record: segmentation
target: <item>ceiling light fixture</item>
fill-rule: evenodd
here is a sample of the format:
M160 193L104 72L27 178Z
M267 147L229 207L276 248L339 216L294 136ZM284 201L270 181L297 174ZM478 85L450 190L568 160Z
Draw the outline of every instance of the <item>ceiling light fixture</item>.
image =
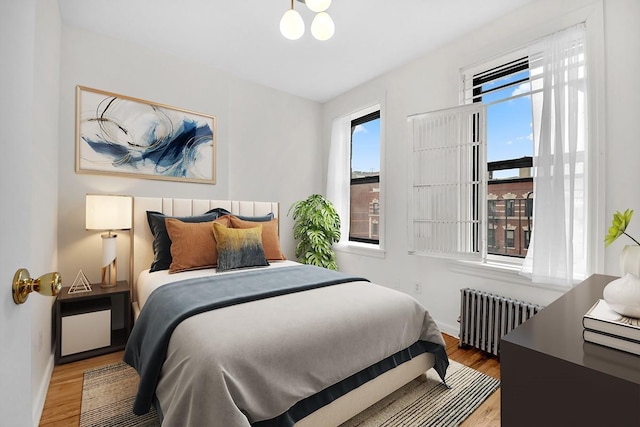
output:
M294 2L295 1L291 0L291 8L285 12L281 19L280 24L280 30L282 35L286 38L290 40L296 40L300 38L304 33L305 29L305 25L299 12L294 10Z
M333 21L329 14L325 12L319 12L315 17L312 22L311 28L311 32L314 38L321 41L325 41L331 38L334 34L335 30L335 26Z
M305 3L310 10L316 13L311 25L311 32L314 38L321 41L325 41L331 38L335 32L335 25L331 17L326 11L331 4L331 0L297 0L302 3ZM291 0L291 8L285 12L280 21L280 30L283 36L290 40L296 40L302 37L305 31L305 25L300 13L294 10L294 0Z
M317 13L326 11L329 7L331 4L331 0L304 0L304 2L310 10Z

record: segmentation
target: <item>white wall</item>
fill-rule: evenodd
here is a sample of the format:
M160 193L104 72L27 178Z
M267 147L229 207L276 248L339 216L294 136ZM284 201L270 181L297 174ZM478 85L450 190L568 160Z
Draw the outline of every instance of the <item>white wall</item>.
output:
M637 241L640 234L640 194L636 186L640 179L640 169L638 165L640 158L640 139L638 129L638 119L640 115L640 82L637 77L639 73L632 71L640 68L640 28L638 24L640 17L640 0L605 0L605 36L607 76L606 83L606 125L607 129L606 146L606 175L604 181L605 201L607 226L609 226L613 212L630 208L636 210L629 229ZM623 245L633 243L624 236L605 250L606 258L605 273L619 275L618 265L619 255Z
M230 165L229 192L232 198L242 200L274 200L280 202L280 237L283 251L288 258L294 259L295 243L293 239L293 221L287 214L290 207L295 201L306 198L309 194L321 192L323 187L321 182L322 172L321 163L317 161L322 157L322 146L320 142L321 126L321 105L300 98L285 96L275 90L258 85L241 82L233 86L233 95L230 101L231 118L230 123L231 128L229 154Z
M52 360L50 335L52 298L32 294L23 306L14 304L8 289L18 268L26 267L34 278L56 268L57 168L57 134L59 21L57 1L44 0L0 1L0 56L2 63L0 70L0 91L2 98L0 105L0 136L5 160L0 169L0 224L3 234L0 244L0 282L5 288L0 303L0 410L3 426L29 426L38 424L50 375Z
M588 17L588 24L597 34L591 34L593 47L606 41L606 55L595 59L598 65L594 95L606 102L606 115L601 108L595 138L601 139L602 152L597 155L602 176L595 182L603 188L599 192L606 205L600 208L601 224L593 224L600 260L595 259L594 272L618 274L617 259L622 243L617 242L605 252L602 241L612 212L629 207L639 210L640 198L631 185L625 191L623 183L639 182L640 169L635 165L640 157L634 118L640 115L637 101L640 84L631 71L640 65L640 32L634 23L640 15L640 2L633 0L605 0L604 5L604 34L602 34L602 3L594 0L541 0L526 6L463 38L402 67L349 91L324 105L323 134L325 166L328 152L332 118L352 112L376 97L386 97L386 151L384 185L386 200L385 227L386 257L382 259L341 252L338 256L340 268L365 275L374 281L410 293L427 306L444 331L457 335L460 289L467 286L546 305L562 294L555 290L529 286L518 275L496 272L483 273L476 269L462 270L454 263L441 259L407 255L407 213L408 201L406 116L413 114L451 107L459 104L460 69L522 47L531 41ZM416 294L413 287L419 281L423 286L422 294ZM640 230L640 219L631 225L632 230Z
M101 244L98 232L84 230L84 198L86 193L108 193L168 197L276 201L281 202L283 250L287 256L293 257L292 226L286 217L286 210L293 200L321 190L319 179L321 175L319 133L321 112L319 104L243 81L220 71L169 55L69 26L63 24L60 95L59 214L59 250L60 268L64 276L71 281L81 268L91 281L99 281ZM74 173L75 127L75 85L81 85L217 116L217 176L216 185L173 182L112 176L78 174ZM128 278L128 232L120 232L118 239L118 275L120 279Z

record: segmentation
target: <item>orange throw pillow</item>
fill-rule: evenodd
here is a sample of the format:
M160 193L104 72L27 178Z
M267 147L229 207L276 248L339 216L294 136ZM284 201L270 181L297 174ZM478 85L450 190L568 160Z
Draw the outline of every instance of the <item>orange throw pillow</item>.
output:
M174 218L166 218L165 221L168 235L171 240L171 250L172 261L169 269L169 273L174 273L183 271L215 267L217 263L218 256L216 240L212 228L212 222L192 223L184 222ZM225 226L229 225L229 218L220 218L213 221Z
M285 258L281 251L278 232L278 219L276 218L269 221L262 222L246 221L231 215L230 217L229 215L231 227L241 229L254 228L258 224L262 224L262 240L265 256L267 260L285 260Z

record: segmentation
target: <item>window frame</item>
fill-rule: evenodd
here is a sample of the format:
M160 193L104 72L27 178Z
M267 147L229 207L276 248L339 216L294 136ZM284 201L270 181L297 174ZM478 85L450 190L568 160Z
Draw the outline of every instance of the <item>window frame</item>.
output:
M508 83L498 85L484 92L481 90L483 85L501 78L521 72L529 69L529 62L526 48L521 48L468 68L461 70L461 105L471 105L479 103L488 107L502 102L508 102L508 98L503 100L493 101L482 103L482 97L486 95L510 88L515 88L519 85L530 80L530 76L518 79ZM490 184L496 181L493 177L493 172L505 169L513 169L527 167L532 167L532 157L523 157L518 159L511 159L495 161L486 161L487 185L487 191ZM492 253L487 238L482 249L485 255L482 263L487 261L521 266L525 257L520 255ZM505 210L500 215L489 216L489 210L487 205L486 226L495 221L501 219L507 224L510 218L514 218L519 212L520 200L516 207L516 200L511 198L505 198L496 201L503 204ZM499 180L499 182L520 181L532 178L518 178ZM504 250L517 248L507 246L506 229L503 234L504 240ZM485 111L487 124L489 119L488 108ZM488 139L485 146L488 152L489 146ZM511 210L507 209L511 203ZM518 240L514 237L514 243ZM471 82L471 87L467 86Z
M380 192L377 198L379 203L378 230L378 244L356 242L348 240L350 224L350 141L347 135L341 149L335 153L329 152L329 156L339 155L337 162L343 165L345 177L339 187L332 186L333 191L338 191L340 195L337 208L342 219L341 236L340 241L333 245L333 249L337 252L348 254L365 256L382 259L386 257L385 242L385 214L386 210L384 189L385 185L385 110L384 95L380 95L380 100L365 104L367 106L339 116L345 123L343 128L345 133L349 133L351 120L361 117L374 111L380 111L380 173L379 184ZM333 157L329 162L336 161ZM331 143L332 147L334 143L332 139Z
M380 193L380 179L381 171L378 171L378 175L355 178L353 176L353 138L354 132L357 126L379 119L381 124L381 111L379 109L351 119L350 124L351 128L350 137L350 174L349 193L350 197L349 216L348 241L372 245L380 245L379 236L377 239L369 238L355 237L351 235L351 211L351 199L352 187L355 185L359 185L378 184L378 190ZM369 213L369 226L371 223L371 213ZM381 156L379 156L380 168L381 170ZM379 135L379 142L381 146L381 138ZM378 221L378 233L379 231L379 219ZM379 205L379 196L377 199ZM378 212L378 217L380 216Z

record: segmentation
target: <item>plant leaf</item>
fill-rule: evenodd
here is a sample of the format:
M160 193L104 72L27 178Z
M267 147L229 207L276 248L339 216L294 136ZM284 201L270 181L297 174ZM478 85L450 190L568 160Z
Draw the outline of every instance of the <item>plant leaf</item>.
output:
M340 240L340 217L332 204L320 194L312 194L307 199L294 202L287 213L293 216L294 222L293 232L295 240L299 240L295 253L297 258L303 263L317 265L337 270L336 257L332 249L332 244Z
M623 213L617 211L613 214L612 225L609 227L607 235L605 237L605 247L607 247L611 244L621 235L625 232L633 216L634 211L630 209L626 209Z

